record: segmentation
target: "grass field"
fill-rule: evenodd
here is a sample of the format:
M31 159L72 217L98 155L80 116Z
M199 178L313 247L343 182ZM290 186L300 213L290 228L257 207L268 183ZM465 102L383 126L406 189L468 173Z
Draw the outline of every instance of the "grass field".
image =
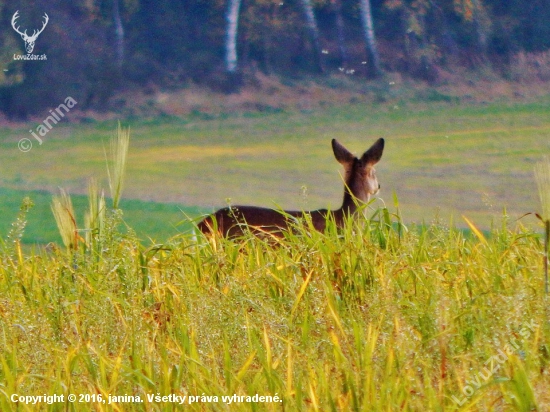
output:
M195 217L201 215L201 209L192 207L183 208L175 204L136 200L123 200L121 206L125 223L136 232L137 236L145 243L163 241L179 233L186 232L192 229L192 225L187 221L186 216ZM52 194L44 191L25 191L9 189L0 189L0 196L3 200L0 204L0 214L4 217L0 222L0 234L6 235L10 229L11 223L10 219L14 219L23 198L28 197L33 201L34 205L27 215L27 226L22 240L26 245L35 243L43 245L53 241L60 242L61 240L51 209ZM88 206L87 196L81 195L73 195L72 199L77 215L77 222L79 227L84 227L84 212Z
M134 123L124 196L120 209L97 213L84 225L88 179L105 177L104 149L115 128L112 122L54 129L43 144L24 154L16 149L21 130L2 131L0 212L0 411L17 411L545 411L550 410L550 299L544 291L543 242L535 218L514 219L524 212L540 211L532 166L549 150L546 101L520 105L468 106L441 104L371 108L359 105L310 113L282 113L208 119L196 115L189 119ZM381 134L389 140L377 173L386 192L370 206L370 220L349 221L339 230L329 223L325 234L301 225L281 239L246 237L236 240L190 235L190 222L180 224L185 212L195 216L230 197L234 202L281 205L298 208L338 206L342 185L328 144L333 136L360 152ZM79 228L90 228L78 238L70 224L64 247L55 231L49 204L56 185L71 190ZM470 222L468 235L448 219L451 214L465 214ZM26 195L37 204L27 212L17 210ZM22 244L45 243L54 239L58 245L41 248ZM507 204L508 216L499 212Z
M407 231L383 209L367 224L350 224L338 234L333 228L324 234L301 229L274 244L254 237L238 242L180 236L154 248L145 249L131 234L119 232L116 215L109 215L104 230L92 246L70 251L59 248L37 254L23 252L17 243L7 242L0 255L0 410L5 411L179 411L439 411L547 411L550 407L550 338L548 296L544 296L540 236L519 226L511 229L505 220L486 239L482 234L466 239L461 232L441 224ZM76 401L66 402L74 394Z
M508 214L514 218L535 210L537 199L533 176L533 164L550 150L550 118L548 114L550 97L529 103L498 103L470 105L441 99L430 103L396 102L373 105L357 104L306 112L291 112L209 116L198 113L183 119L170 118L130 122L132 138L124 198L173 204L162 221L174 222L173 211L195 207L208 211L225 204L228 199L234 204L244 203L289 208L339 207L342 194L340 165L333 159L329 141L335 137L356 153L362 152L379 136L387 138L386 152L377 169L382 188L380 197L390 204L394 192L398 196L407 222L431 221L437 214L447 221L452 214L460 225L463 213L485 228L507 207ZM17 141L23 137L31 137L26 128L0 130L0 188L22 191L20 195L1 196L0 207L8 213L2 213L0 228L5 227L16 213L23 192L36 191L56 192L58 187L67 188L71 194L85 194L89 177L97 177L106 188L104 147L116 126L112 121L82 125L58 125L47 134L42 145L35 144L31 151L23 153L18 150ZM54 224L47 213L41 216L41 221L29 220L29 242L52 239L39 231L43 220L50 219L49 228ZM149 236L159 238L169 232L152 227ZM8 203L12 205L10 214L6 208Z

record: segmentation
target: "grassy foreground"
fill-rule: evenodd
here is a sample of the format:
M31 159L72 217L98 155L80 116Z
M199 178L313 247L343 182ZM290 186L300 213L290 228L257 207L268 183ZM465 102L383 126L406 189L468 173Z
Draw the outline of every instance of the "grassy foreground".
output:
M369 222L349 224L340 234L330 228L326 234L301 230L280 241L247 238L239 242L179 236L146 250L130 232L120 233L120 214L111 212L97 247L72 252L56 248L48 254L23 254L17 240L17 228L4 243L0 271L0 411L172 411L176 410L219 411L281 410L290 411L441 411L445 410L496 411L550 410L550 330L548 322L548 301L543 292L541 237L521 227L508 227L506 219L486 238L480 233L466 239L462 232L437 222L426 228L405 228L384 209L378 209ZM55 395L64 395L65 403L23 405L21 396ZM252 404L246 396L274 396ZM174 404L174 395L186 397L183 405ZM75 403L66 403L69 393L78 396ZM21 220L13 226L22 229Z

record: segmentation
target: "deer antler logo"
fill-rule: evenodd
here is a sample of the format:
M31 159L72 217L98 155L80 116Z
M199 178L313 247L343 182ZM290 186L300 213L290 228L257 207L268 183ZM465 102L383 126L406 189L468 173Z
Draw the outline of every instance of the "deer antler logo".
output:
M35 45L35 41L44 29L48 23L49 19L48 15L44 12L44 20L42 28L39 30L34 30L31 36L27 35L27 29L23 32L19 31L19 26L16 26L16 21L19 16L19 11L16 11L12 18L12 21L11 21L13 29L19 34L20 34L25 43L25 47L28 54L32 53Z

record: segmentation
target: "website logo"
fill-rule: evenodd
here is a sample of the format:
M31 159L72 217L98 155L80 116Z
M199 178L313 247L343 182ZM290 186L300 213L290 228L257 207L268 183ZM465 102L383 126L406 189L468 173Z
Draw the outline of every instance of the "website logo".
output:
M42 28L38 30L34 29L32 35L27 35L27 28L22 32L17 24L17 20L19 17L19 11L16 11L13 16L11 21L13 29L20 35L25 43L25 48L27 52L27 55L14 55L14 60L46 60L46 55L33 55L32 53L34 49L36 40L45 28L48 23L49 19L48 15L45 12L43 17L44 19L43 23Z

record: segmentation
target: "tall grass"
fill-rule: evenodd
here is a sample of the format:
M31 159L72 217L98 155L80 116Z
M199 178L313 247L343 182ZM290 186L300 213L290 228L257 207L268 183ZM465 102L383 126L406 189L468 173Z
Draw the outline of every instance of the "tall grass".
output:
M122 193L127 160L130 136L130 132L129 128L125 129L118 123L117 132L115 137L110 140L110 150L112 166L107 163L107 170L110 189L113 202L113 208L118 209L120 200Z
M77 249L78 244L78 237L77 224L74 210L70 196L62 189L60 189L60 196L53 196L51 208L60 234L64 245L69 250Z
M99 253L99 250L95 250L100 246L99 241L104 233L106 218L106 201L102 190L100 194L96 179L91 179L89 183L88 192L88 210L85 216L86 238L86 245L93 250Z
M12 223L12 226L5 240L0 238L0 245L3 253L8 256L12 255L17 250L20 254L21 242L27 223L27 214L35 205L29 197L25 197L22 201L16 221Z
M112 242L112 233L117 225L122 222L122 212L119 207L123 187L129 144L130 133L128 129L123 129L119 122L116 135L110 140L112 166L107 162L107 171L113 206L112 212L108 213L103 190L100 194L96 178L90 179L88 189L88 211L84 214L85 238L79 237L76 217L70 196L61 188L61 195L53 197L51 207L62 241L68 250L76 250L81 239L85 249L95 254L103 253L103 244L108 236ZM105 230L107 225L111 225L110 230Z
M106 221L104 251L99 257L77 252L73 257L55 250L26 254L19 263L0 267L0 410L36 410L10 401L11 395L88 394L140 396L144 403L76 403L72 410L140 411L147 410L316 410L320 411L427 410L546 410L549 404L549 335L540 285L540 237L523 227L499 227L481 240L440 224L399 230L400 221L388 209L377 209L365 222L348 221L342 231L329 224L326 234L310 230L306 222L278 241L247 236L237 241L218 238L177 237L145 250L131 234L119 232ZM474 379L512 338L519 347L482 386L466 397ZM282 403L223 403L221 396L279 395ZM148 400L147 394L197 396L199 401L184 407ZM50 410L66 410L63 405L35 407ZM523 331L529 322L534 330L525 335ZM459 407L452 397L466 401Z
M511 228L506 218L485 235L466 217L475 236L466 236L463 232L439 222L419 227L404 227L397 198L395 214L385 207L370 210L366 219L348 220L339 230L331 220L323 234L312 229L312 221L299 221L283 238L246 236L235 240L180 235L145 249L130 228L121 229L121 210L105 211L105 202L95 183L90 184L86 243L79 238L69 196L63 192L53 203L68 254L57 248L25 252L3 247L1 253L0 280L0 410L102 411L243 410L333 411L546 410L550 409L550 335L540 276L541 237L520 225ZM76 403L26 405L18 396L77 395ZM187 396L183 407L162 398L170 395ZM16 219L14 238L22 236L24 214ZM246 397L269 396L270 402L248 402ZM127 396L112 403L113 396Z

